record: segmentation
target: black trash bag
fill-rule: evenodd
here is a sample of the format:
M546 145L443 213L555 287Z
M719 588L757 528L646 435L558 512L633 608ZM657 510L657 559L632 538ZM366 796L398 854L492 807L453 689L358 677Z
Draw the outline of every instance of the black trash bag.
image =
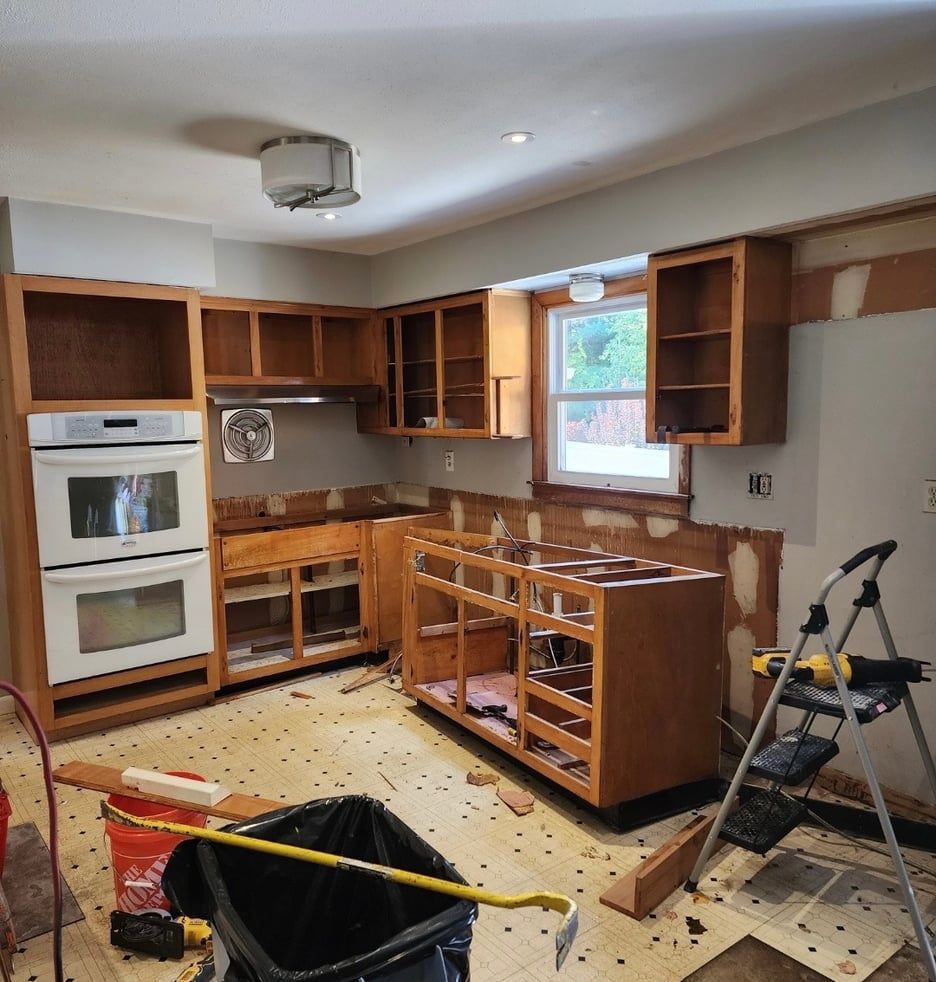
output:
M332 869L197 840L185 840L174 850L163 876L163 889L175 909L189 916L208 919L231 961L224 982L355 982L360 979L392 982L468 982L469 950L478 905L357 872ZM325 799L276 811L256 819L227 826L225 830L406 870L460 883L466 882L445 859L379 802L366 796L354 795Z

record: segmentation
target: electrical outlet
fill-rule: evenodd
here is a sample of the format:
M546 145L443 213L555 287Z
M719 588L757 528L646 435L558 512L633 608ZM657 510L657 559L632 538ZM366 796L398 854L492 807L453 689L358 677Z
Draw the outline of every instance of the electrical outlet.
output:
M772 475L768 473L756 472L750 472L748 482L748 497L756 499L773 499L772 480Z
M455 468L454 457L454 450L443 451L443 456L444 470L447 472L454 472Z
M928 480L924 482L925 490L924 504L923 511L927 513L936 513L936 480Z

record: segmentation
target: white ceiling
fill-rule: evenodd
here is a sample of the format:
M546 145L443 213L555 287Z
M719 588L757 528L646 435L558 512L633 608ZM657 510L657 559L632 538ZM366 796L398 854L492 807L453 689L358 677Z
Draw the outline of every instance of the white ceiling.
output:
M928 0L494 0L141 0L0 0L0 194L211 222L217 235L371 254L507 214L936 84L936 4ZM328 224L308 211L275 211L260 195L256 150L267 137L317 131L356 142L362 150L365 199ZM511 129L533 130L537 140L525 146L505 146L498 136Z

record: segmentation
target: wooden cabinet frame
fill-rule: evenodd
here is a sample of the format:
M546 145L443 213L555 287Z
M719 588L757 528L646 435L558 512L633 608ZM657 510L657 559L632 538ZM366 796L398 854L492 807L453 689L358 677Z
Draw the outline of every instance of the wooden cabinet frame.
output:
M718 778L722 684L724 576L635 558L545 543L465 533L424 530L405 539L403 684L410 695L455 721L509 755L593 805L604 808L685 785ZM471 679L485 683L513 675L516 680L516 730L493 727L483 714L468 712ZM533 668L534 647L552 638L575 642L574 660Z
M648 272L647 439L657 442L663 432L667 443L715 445L734 445L783 442L786 432L788 351L791 293L791 244L785 241L745 237L719 244L649 257ZM721 429L702 433L703 428L715 426Z
M516 291L487 290L438 300L412 304L378 311L378 349L384 362L384 383L389 397L375 425L358 426L364 431L406 436L464 438L512 438L530 436L530 317L529 294ZM457 310L478 307L478 317L447 337L448 320ZM421 317L421 329L432 343L423 342L418 358L408 358L406 350ZM474 348L450 355L446 352L451 344L465 345L468 330L474 332ZM442 425L430 428L410 425L414 417L435 417ZM471 425L457 428L444 425L445 418L468 417ZM418 382L412 383L407 376L419 367ZM426 407L424 412L415 410L413 400L419 400ZM464 369L472 362L477 370L468 375Z
M105 724L113 725L206 702L218 688L218 665L215 652L52 686L47 675L41 585L31 461L26 422L28 413L143 409L200 411L204 434L207 429L198 293L193 289L141 284L6 274L0 288L0 418L3 428L2 465L0 469L0 517L5 561L13 680L25 693L51 739L63 738ZM183 398L131 397L123 398L38 398L32 387L45 370L30 359L30 298L39 298L39 307L48 309L51 302L64 319L69 318L69 297L74 297L77 311L99 302L103 311L109 302L127 301L137 311L153 310L153 322L141 326L155 356L177 356L181 369L172 365L166 381L172 387L184 386L190 394ZM100 370L134 357L135 320L116 316L114 341L121 346L110 361L100 359ZM166 303L177 305L180 316L168 323L169 346L162 348L160 317ZM49 373L74 373L77 392L86 384L76 373L86 369L71 362L46 366ZM204 452L209 533L212 525L210 455ZM44 346L35 355L54 359L55 350ZM83 324L78 330L93 333L93 325Z

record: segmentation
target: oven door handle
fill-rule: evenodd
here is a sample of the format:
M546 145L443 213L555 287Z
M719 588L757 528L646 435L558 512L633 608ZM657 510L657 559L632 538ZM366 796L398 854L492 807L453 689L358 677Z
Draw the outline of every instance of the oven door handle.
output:
M112 456L84 455L74 451L34 451L35 460L41 463L72 468L76 468L86 464L119 466L130 463L143 463L178 460L191 458L203 452L201 446L197 444L187 448L147 453L136 452Z
M169 572L190 568L205 562L209 556L206 551L196 556L184 558L174 562L138 568L131 572L124 570L113 570L92 573L54 572L45 572L43 575L46 581L53 583L67 584L79 582L88 582L120 579L129 580L142 575Z

